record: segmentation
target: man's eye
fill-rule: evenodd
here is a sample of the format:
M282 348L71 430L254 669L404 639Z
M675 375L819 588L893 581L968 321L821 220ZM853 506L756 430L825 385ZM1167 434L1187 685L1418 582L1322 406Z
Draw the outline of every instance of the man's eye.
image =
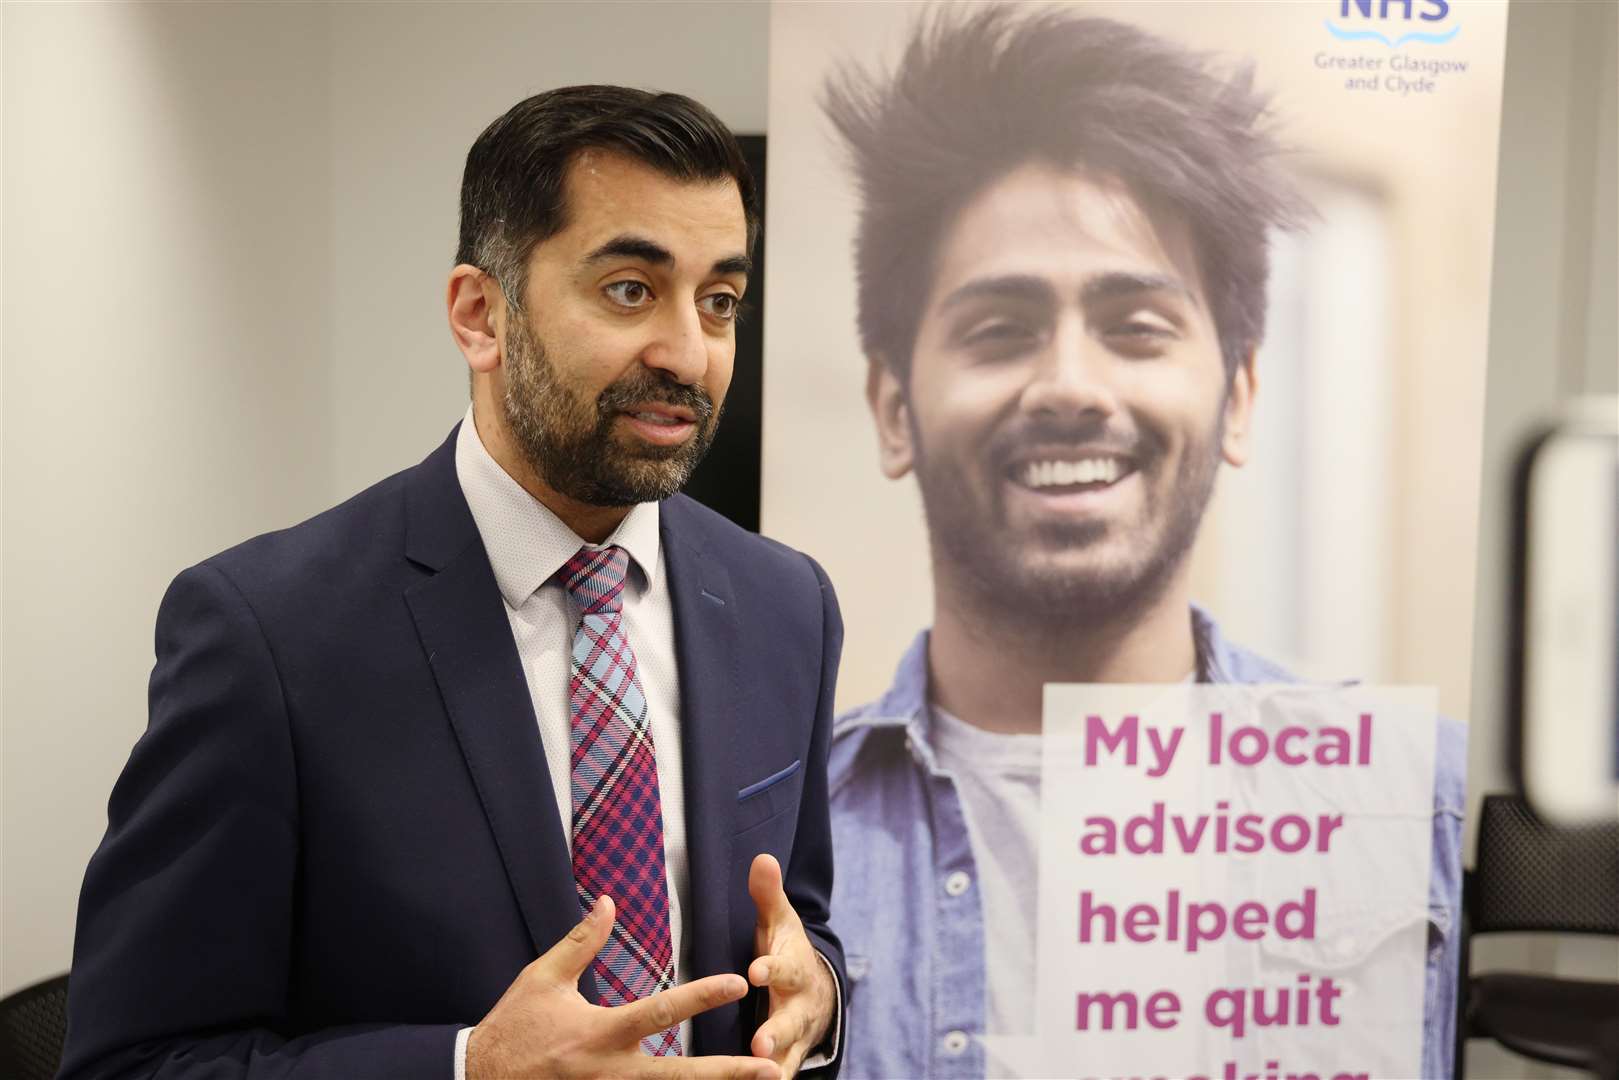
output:
M961 336L961 343L967 347L986 347L997 348L1014 347L1034 340L1038 334L1035 330L1021 322L1002 319L995 319L979 323L967 329Z
M1161 321L1137 318L1116 324L1106 330L1104 339L1115 352L1123 356L1139 359L1159 358L1170 351L1179 337L1177 329Z
M605 287L604 292L614 303L624 307L637 308L644 305L652 299L651 289L642 282L633 279L613 283Z
M1158 323L1141 320L1131 320L1114 328L1112 333L1123 336L1139 338L1165 338L1172 337L1174 333L1170 327Z
M738 312L740 303L739 298L729 293L715 293L701 299L700 303L708 313L725 320L731 320L735 318Z

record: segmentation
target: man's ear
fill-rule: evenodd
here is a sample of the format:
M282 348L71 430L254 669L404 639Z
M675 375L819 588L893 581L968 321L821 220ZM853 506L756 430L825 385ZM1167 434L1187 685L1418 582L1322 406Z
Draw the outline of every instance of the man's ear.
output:
M880 470L890 479L899 479L910 471L914 462L911 421L904 386L890 364L879 356L868 357L866 396L877 428Z
M1250 348L1233 372L1225 399L1221 450L1223 459L1235 468L1246 464L1250 451L1251 425L1254 398L1257 391L1257 379L1255 371L1255 348Z
M449 277L447 296L447 314L452 335L473 373L487 374L500 366L502 358L501 335L506 317L504 296L493 276L469 264L457 264Z

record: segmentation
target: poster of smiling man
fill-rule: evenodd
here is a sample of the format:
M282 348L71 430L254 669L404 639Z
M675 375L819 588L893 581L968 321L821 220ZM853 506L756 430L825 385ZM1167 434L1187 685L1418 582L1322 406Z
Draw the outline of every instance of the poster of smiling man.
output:
M838 867L833 912L849 956L850 1077L1155 1076L1218 1080L1451 1075L1466 752L1468 699L1490 257L1506 5L1437 0L1308 0L1298 3L778 4L773 8L762 529L820 558L838 588L847 630L830 777Z

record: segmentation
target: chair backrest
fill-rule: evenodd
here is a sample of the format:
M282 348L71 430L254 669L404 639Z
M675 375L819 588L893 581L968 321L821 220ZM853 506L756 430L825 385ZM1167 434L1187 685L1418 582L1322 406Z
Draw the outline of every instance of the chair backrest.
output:
M1619 935L1619 823L1577 827L1557 826L1540 821L1519 797L1498 794L1485 796L1481 814L1469 917L1473 933L1537 931Z
M52 1080L59 1069L66 1029L68 976L64 974L18 991L0 1001L0 1076L10 1080Z

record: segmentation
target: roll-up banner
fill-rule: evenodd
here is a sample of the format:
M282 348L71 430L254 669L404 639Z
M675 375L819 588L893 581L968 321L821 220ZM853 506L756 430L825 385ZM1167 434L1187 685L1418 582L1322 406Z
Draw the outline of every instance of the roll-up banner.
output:
M1461 844L1492 226L1507 4L1453 0L1298 0L1289 3L775 4L772 16L761 530L815 556L835 583L846 627L830 775L837 867L832 916L848 957L846 1076L1200 1077L1204 1080L1449 1076L1454 1046Z

